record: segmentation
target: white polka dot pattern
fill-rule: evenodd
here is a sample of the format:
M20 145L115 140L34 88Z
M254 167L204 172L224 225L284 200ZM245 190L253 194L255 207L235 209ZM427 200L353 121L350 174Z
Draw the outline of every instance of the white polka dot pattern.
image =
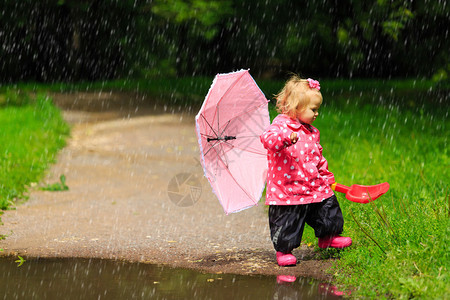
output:
M269 167L267 177L273 179L267 181L266 205L295 205L321 202L322 200L333 196L333 191L327 187L334 182L334 176L332 172L328 171L328 165L326 160L322 155L322 148L320 144L320 134L318 130L310 125L305 125L284 115L280 114L274 120L267 130L260 137L264 146L268 151L268 159ZM290 139L291 132L296 132L299 139L297 143L293 145Z

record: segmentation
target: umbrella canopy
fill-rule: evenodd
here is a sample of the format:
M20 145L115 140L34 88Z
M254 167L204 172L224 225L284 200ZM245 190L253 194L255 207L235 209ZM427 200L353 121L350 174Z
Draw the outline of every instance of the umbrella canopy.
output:
M239 211L256 205L261 197L265 184L267 172L267 152L263 147L259 137L270 124L268 108L268 102L247 69L236 72L216 75L214 80L201 108L195 119L197 135L201 154L201 162L206 176L215 194L218 198L226 214Z

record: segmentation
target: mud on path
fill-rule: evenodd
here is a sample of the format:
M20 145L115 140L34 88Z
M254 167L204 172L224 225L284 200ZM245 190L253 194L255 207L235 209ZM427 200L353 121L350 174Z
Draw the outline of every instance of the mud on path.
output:
M25 257L78 257L114 259L148 263L165 264L176 267L192 268L214 273L260 274L305 276L325 280L332 279L324 271L331 266L331 261L318 259L313 249L303 246L293 252L299 260L297 267L281 268L276 265L275 254L269 236L268 222L264 205L226 216L203 174L198 158L198 149L194 126L194 113L178 113L177 107L173 111L155 105L147 98L133 94L117 93L111 94L77 93L73 94L53 94L54 102L63 109L64 117L72 126L72 136L43 181L36 186L58 182L61 174L65 175L69 190L64 192L47 192L35 188L31 191L29 200L17 206L15 210L6 211L2 218L4 225L0 227L0 233L7 235L6 239L1 241L2 255L21 255Z

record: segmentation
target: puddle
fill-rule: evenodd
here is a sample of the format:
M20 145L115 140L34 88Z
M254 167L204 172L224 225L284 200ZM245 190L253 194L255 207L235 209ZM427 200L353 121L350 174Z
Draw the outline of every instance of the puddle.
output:
M274 276L250 276L226 274L210 274L184 269L176 269L164 266L95 259L27 259L19 268L15 258L0 258L0 294L5 299L338 299L339 297L326 292L322 284L311 279L286 277L282 278ZM290 280L295 282L286 282Z

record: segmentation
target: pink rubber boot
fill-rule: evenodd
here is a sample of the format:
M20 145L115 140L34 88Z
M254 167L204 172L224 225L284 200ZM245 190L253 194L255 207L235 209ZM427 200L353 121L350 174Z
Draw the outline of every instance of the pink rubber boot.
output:
M277 252L276 254L278 266L289 266L296 265L297 260L295 256L294 256L290 253Z
M330 236L323 238L319 238L318 243L319 248L327 248L329 247L341 249L349 246L353 243L350 237L344 237L337 235L335 236Z
M278 275L277 278L277 283L280 284L288 283L292 283L296 281L296 277L295 276L287 275Z

